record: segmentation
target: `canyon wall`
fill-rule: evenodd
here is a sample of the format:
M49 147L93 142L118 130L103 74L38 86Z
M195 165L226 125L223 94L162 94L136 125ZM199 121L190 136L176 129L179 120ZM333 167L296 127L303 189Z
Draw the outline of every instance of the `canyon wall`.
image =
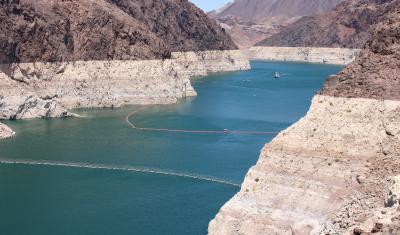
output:
M216 217L209 223L209 234L247 234L372 234L400 234L400 71L400 0L393 0L387 10L386 15L376 26L370 39L351 64L335 76L330 77L319 94L314 97L309 111L305 117L281 133L264 148L256 165L250 169L239 192L228 202L222 208Z
M154 104L173 103L186 96L192 96L196 94L189 81L189 77L203 76L210 72L243 70L251 68L249 62L239 51L209 51L201 52L174 53L172 59L160 60L130 61L131 60L56 62L16 63L2 66L5 72L0 79L1 86L0 95L0 119L18 119L44 117L57 117L72 115L67 110L72 108L83 107L113 107L125 104Z
M270 143L265 146L257 163L248 173L239 193L226 203L214 220L209 225L209 234L342 234L354 227L372 230L375 223L368 223L368 218L383 216L385 214L375 215L376 211L384 213L386 209L384 203L385 197L389 195L387 179L397 173L389 170L399 171L400 135L400 101L394 101L357 98L346 98L317 95L313 100L310 110L305 117L281 133Z
M146 104L175 102L181 97L196 95L187 78L218 71L232 71L249 68L248 61L231 51L237 48L227 33L201 10L188 0L150 0L142 1L120 0L93 0L89 1L77 0L0 0L0 119L12 119L71 116L67 109L78 107L112 107L124 104Z
M279 61L300 62L321 63L343 65L348 65L354 60L356 56L359 51L358 49L336 48L323 48L301 47L252 47L245 51L245 52L251 60L262 60Z
M229 36L211 19L200 9L187 0L149 0L143 1L121 0L68 0L2 0L0 6L0 63L60 62L68 61L111 60L142 60L171 58L171 52L182 51L232 50L237 48Z

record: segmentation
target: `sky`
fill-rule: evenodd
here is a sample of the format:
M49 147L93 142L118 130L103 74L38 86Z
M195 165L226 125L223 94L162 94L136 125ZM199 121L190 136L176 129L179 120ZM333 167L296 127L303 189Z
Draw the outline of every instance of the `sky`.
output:
M223 6L227 3L234 0L189 0L191 1L206 12L208 12L212 10L216 9Z

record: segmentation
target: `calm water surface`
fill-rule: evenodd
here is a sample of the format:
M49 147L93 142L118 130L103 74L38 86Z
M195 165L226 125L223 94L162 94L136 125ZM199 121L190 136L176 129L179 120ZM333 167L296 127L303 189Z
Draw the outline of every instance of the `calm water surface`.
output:
M124 168L120 169L98 169L71 167L59 165L0 164L0 234L186 234L206 234L208 224L222 205L238 191L238 187L185 177L125 171L126 168L159 169L163 171L205 176L240 183L250 167L256 163L261 147L275 136L269 135L228 135L143 132L131 129L124 121L125 116L139 107L130 106L117 109L93 109L75 110L86 118L10 121L5 123L17 132L16 138L0 142L0 159L10 159L15 161L66 164L73 163L77 165L90 166L101 164L102 168ZM313 94L322 86L324 78L342 69L338 66L292 63L252 62L253 69L249 71L220 74L193 81L199 96L174 105L150 106L130 118L137 126L184 129L280 131L295 122L307 112ZM283 77L278 80L273 79L274 71L279 71Z

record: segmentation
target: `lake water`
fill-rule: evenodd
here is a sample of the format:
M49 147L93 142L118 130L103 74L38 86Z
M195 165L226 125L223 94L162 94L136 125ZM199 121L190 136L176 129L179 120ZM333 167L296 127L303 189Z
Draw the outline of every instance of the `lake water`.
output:
M175 234L206 234L209 221L215 216L221 206L240 189L229 183L240 184L249 168L256 163L261 147L275 135L252 135L148 132L132 129L124 122L125 116L140 107L129 106L116 109L92 109L74 110L86 118L8 121L4 122L17 132L16 138L0 142L0 234ZM198 93L198 97L188 99L173 105L145 107L128 119L137 126L146 127L197 130L235 130L280 131L295 122L305 114L309 107L312 96L320 89L326 76L339 72L341 66L295 63L253 62L251 71L218 74L194 80L193 84ZM273 78L275 71L279 71L282 77L278 79Z

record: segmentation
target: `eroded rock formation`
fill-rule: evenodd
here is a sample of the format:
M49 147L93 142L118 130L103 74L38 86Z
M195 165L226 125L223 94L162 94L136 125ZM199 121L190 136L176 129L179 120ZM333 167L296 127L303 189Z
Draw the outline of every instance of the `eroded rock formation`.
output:
M206 75L210 72L246 70L250 68L249 61L238 51L209 51L205 52L188 52L184 53L178 52L172 54L172 59L160 60L143 60L139 61L125 60L99 61L85 61L44 63L40 62L32 63L17 63L10 66L11 77L0 73L0 119L15 119L68 116L73 115L66 110L71 108L84 107L117 107L123 104L161 104L177 102L181 98L195 95L196 93L190 83L189 78Z

